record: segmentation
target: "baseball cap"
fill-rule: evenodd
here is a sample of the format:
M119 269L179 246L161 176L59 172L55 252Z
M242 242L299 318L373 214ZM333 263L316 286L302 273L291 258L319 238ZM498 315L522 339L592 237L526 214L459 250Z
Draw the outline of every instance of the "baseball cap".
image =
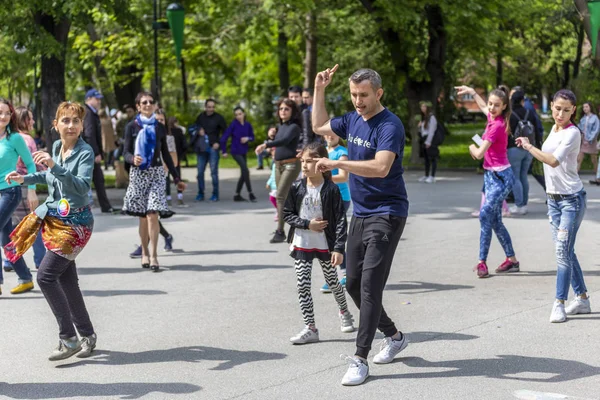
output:
M91 98L92 97L100 99L104 98L104 97L97 89L93 88L86 92L85 99Z

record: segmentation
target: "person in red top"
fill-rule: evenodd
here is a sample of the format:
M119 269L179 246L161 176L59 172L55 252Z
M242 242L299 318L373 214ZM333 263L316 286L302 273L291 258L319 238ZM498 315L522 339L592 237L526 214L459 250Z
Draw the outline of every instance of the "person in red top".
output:
M519 272L519 263L516 259L510 236L502 221L502 203L512 188L515 178L508 159L507 152L508 137L510 133L510 111L508 89L501 86L490 93L487 103L478 95L474 89L467 86L456 87L458 95L468 94L473 95L481 110L487 115L488 123L479 148L473 144L468 148L473 159L484 159L484 182L485 202L481 208L479 217L481 226L479 260L475 269L479 278L489 277L487 261L493 230L496 234L506 256L506 260L496 269L496 273L513 272Z

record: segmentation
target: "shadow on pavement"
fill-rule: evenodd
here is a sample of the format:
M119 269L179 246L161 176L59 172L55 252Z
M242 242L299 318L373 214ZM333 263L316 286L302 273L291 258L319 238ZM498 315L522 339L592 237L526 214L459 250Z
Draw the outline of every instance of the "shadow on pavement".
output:
M178 265L176 266L166 267L165 270L180 271L188 271L205 272L220 271L224 273L233 273L241 271L249 271L269 269L292 269L294 266L286 265L212 265L208 266L196 265Z
M263 361L280 360L288 356L286 354L278 353L269 353L257 351L242 351L200 346L189 346L163 350L153 350L135 353L130 353L117 351L101 350L95 351L95 357L73 363L58 365L57 368L70 368L88 364L91 365L125 365L148 364L171 362L187 362L196 363L202 361L220 361L220 364L210 370L227 370L246 363Z
M471 289L475 286L464 285L448 284L441 284L428 282L410 281L404 281L398 284L387 284L384 290L397 290L402 294L409 294L424 293L444 291L454 290Z
M82 293L84 296L101 297L121 296L126 295L162 295L167 294L167 292L158 290L83 290Z
M190 394L201 390L200 386L184 383L137 383L133 382L100 384L92 383L65 382L47 383L19 383L13 384L0 382L0 393L4 396L15 399L46 399L69 398L82 398L119 396L123 399L137 399L154 392L169 394L173 395L178 394Z
M470 377L481 376L491 378L534 382L555 383L590 377L600 374L600 368L576 361L537 357L532 357L513 355L500 355L495 358L485 359L472 359L432 362L419 357L408 357L398 359L397 363L413 368L445 368L449 371L424 372L410 372L401 374L374 376L372 380L385 379L408 379L431 378L464 377ZM535 377L535 373L547 375L545 377ZM526 376L516 376L521 374Z
M223 254L225 255L236 254L241 254L264 253L278 253L274 250L202 250L186 251L182 249L174 249L170 252L165 254L161 254L160 257L164 257L186 255L184 256L193 255Z
M548 271L522 271L513 273L495 274L495 276L521 276L519 277L528 276L555 276L558 272L555 270L550 270ZM600 276L600 270L587 270L583 269L584 278L587 276Z
M420 343L432 341L460 341L473 340L479 338L479 336L464 334L456 333L434 332L412 332L406 333L409 343Z

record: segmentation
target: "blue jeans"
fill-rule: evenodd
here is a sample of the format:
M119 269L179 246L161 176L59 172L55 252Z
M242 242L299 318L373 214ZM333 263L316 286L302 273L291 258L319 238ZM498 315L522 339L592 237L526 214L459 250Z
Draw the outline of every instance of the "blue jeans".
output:
M12 187L0 191L0 242L3 247L10 242L9 236L12 232L13 228L12 219L12 215L22 198L22 191L20 186ZM18 284L32 282L32 277L31 273L27 267L25 262L22 257L14 264L14 269L19 278ZM3 279L2 268L0 268L0 284L3 284Z
M548 197L548 214L552 230L557 262L557 271L556 298L560 300L567 300L570 284L577 296L587 292L581 268L575 253L574 248L577 233L584 216L586 207L586 192L582 189L580 192L570 195L563 195L562 199L558 200Z
M267 159L267 163L270 165L269 161L268 163L268 159L271 155L271 154L268 150L264 150L263 152L259 153L257 157L258 161L258 167L263 167L264 163L264 160Z
M515 181L512 189L515 201L515 205L518 207L522 207L528 205L529 185L527 175L532 162L533 156L527 151L521 148L516 147L512 148L509 148L507 152L509 161L515 177Z
M205 189L205 180L204 175L207 164L210 164L211 175L213 188L212 195L218 197L219 195L219 190L218 167L220 155L220 151L210 148L208 151L197 154L197 169L198 173L197 177L198 185L198 194L203 196Z
M495 232L498 239L505 253L506 257L511 257L515 255L510 236L502 221L502 204L508 194L514 183L514 177L511 167L499 172L485 170L484 177L485 202L481 208L479 217L481 226L480 241L479 259L486 262L491 243L492 231Z

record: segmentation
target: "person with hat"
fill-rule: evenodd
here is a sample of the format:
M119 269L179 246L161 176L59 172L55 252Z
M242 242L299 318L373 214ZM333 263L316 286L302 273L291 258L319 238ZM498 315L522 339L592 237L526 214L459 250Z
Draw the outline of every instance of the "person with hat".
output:
M107 196L105 188L104 175L101 168L101 164L103 157L103 148L101 122L98 113L104 96L96 89L93 88L86 92L85 99L86 111L84 121L83 138L92 148L94 152L94 156L93 181L102 213L111 213L116 211L111 205Z

